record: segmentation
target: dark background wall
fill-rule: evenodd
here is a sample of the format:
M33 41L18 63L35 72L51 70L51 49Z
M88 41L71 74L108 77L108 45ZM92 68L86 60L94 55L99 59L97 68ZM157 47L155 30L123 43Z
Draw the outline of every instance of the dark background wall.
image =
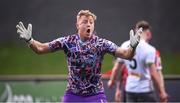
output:
M97 16L96 26L95 24L97 34L102 37L106 38L113 41L119 45L125 40L129 39L129 30L133 27L136 22L143 19L148 21L152 25L153 31L153 39L151 43L162 52L168 53L169 52L180 52L180 44L178 40L180 39L180 11L180 0L87 0L26 0L1 0L0 5L0 43L13 42L17 43L19 42L15 27L18 22L21 21L27 26L28 22L33 24L33 38L34 38L43 42L50 41L60 36L75 33L76 31L75 25L76 21L76 16L79 10L84 9L89 9L93 11Z

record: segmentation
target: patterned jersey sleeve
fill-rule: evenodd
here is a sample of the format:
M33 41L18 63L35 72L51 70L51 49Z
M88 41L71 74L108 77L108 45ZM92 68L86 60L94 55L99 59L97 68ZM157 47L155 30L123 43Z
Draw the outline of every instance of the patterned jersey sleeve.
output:
M49 43L49 47L52 52L59 50L62 50L64 46L66 39L65 37L61 37L59 38L54 40L50 42Z
M105 40L104 38L103 43L103 50L105 50L105 52L115 55L115 52L118 47L116 44L108 40Z

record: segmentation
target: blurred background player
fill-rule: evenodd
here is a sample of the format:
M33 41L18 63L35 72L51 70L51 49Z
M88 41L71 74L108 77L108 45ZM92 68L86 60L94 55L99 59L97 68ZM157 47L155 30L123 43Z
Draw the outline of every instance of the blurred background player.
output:
M112 69L113 70L120 69L116 71L119 73L117 73L116 80L116 85L115 100L117 102L126 102L125 89L126 82L128 74L127 68L126 67L123 61L121 60L123 59L117 58Z
M65 55L66 55L68 66L68 82L67 89L65 93L62 101L65 102L107 102L101 78L101 66L104 54L108 53L114 56L120 57L126 59L130 59L134 56L134 52L139 42L141 33L142 33L142 28L139 29L136 33L135 35L131 29L130 39L130 43L128 49L123 49L117 46L117 45L110 41L99 37L98 36L93 34L96 17L93 13L88 10L82 10L78 13L77 17L77 21L76 25L78 32L75 34L59 38L47 43L42 43L32 38L32 26L33 25L29 24L27 30L24 26L22 22L18 22L20 23L15 27L17 28L17 32L23 40L25 40L29 45L29 46L35 53L40 54L48 53L57 51L58 50L64 50Z
M126 98L125 89L126 81L128 74L127 68L126 67L123 61L123 59L119 58L118 58L114 61L114 65L112 69L113 70L117 72L117 75L115 79L116 79L116 85L115 100L117 102L126 102ZM162 66L161 62L160 51L156 50L156 55L155 62L158 73L161 79L161 82L164 86L164 78L162 72ZM110 75L113 76L114 74L114 73L112 74L111 70L110 73L111 71ZM166 86L162 87L165 88L165 87Z
M165 102L167 102L167 94L165 90L164 83L164 79L161 70L162 69L160 56L156 49L148 43L149 41L152 37L149 23L145 21L139 21L136 25L136 30L139 28L143 27L142 40L141 38L140 43L138 46L136 50L136 54L132 60L131 61L125 60L118 58L118 64L114 65L111 78L108 83L108 86L111 88L114 82L117 77L118 69L123 67L123 62L125 63L127 68L128 68L128 76L125 90L126 92L126 101L129 102L153 102L157 101L155 96L153 92L154 92L153 83L152 85L152 81L153 79L155 83L159 92L160 101ZM129 41L127 41L121 45L122 48L126 48L129 43ZM120 88L118 85L117 87L118 93Z

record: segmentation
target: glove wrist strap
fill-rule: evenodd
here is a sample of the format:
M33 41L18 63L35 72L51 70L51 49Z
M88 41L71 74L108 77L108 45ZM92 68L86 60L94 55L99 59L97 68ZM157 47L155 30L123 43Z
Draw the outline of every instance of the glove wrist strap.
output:
M32 44L33 40L32 36L30 39L26 41L26 43L31 44Z
M130 47L133 49L137 48L135 47L137 46L132 46L130 43Z
M26 41L27 43L33 38L31 37L27 40Z

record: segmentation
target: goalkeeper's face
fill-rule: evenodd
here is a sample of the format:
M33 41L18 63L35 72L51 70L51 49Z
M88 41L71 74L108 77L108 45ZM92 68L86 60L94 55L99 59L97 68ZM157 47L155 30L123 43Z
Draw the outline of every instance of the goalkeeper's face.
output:
M87 40L86 39L90 38L93 33L94 29L94 20L92 16L86 16L85 15L81 16L77 21L77 24L76 24L78 32L79 36L80 34L81 39Z

